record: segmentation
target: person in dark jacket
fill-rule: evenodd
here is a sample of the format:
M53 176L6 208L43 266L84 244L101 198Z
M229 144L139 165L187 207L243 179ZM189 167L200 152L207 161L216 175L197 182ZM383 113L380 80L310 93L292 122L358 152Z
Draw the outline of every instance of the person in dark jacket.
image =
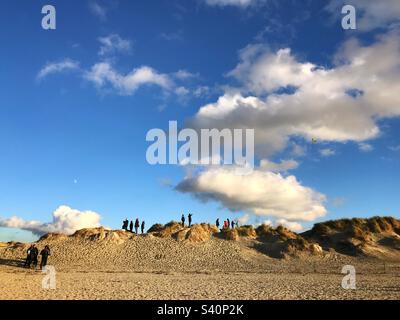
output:
M30 258L34 268L35 269L37 268L38 260L39 251L38 250L35 244L33 244L33 246L30 252L31 257Z
M219 230L220 223L219 218L217 218L216 222L216 226Z
M191 227L192 221L192 215L190 212L188 215L188 221L189 227Z
M230 220L229 219L225 220L227 221L227 229L231 228L230 227Z
M26 260L24 266L25 267L31 268L30 267L32 261L31 258L31 250L33 249L33 245L32 245L28 248L27 253L27 255Z
M142 221L141 226L141 233L144 234L145 225L145 221Z
M130 224L129 228L131 233L133 233L133 221L131 221Z
M40 268L43 269L47 264L48 256L50 256L50 249L48 245L46 245L44 249L40 252L41 257L41 261Z
M185 218L184 214L182 214L181 221L182 227L184 227L185 222Z
M128 231L128 224L129 222L126 218L123 222L122 229L126 231Z
M135 222L135 230L136 234L138 234L138 230L140 225L138 217Z

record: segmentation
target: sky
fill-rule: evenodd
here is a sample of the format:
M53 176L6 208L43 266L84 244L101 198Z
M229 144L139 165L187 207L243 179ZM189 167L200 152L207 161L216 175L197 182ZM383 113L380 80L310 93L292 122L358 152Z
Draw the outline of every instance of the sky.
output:
M400 2L396 0L368 1L359 0L345 1L356 9L357 28L351 31L342 29L342 1L242 0L162 0L137 1L119 0L53 0L49 1L3 0L0 12L0 200L0 241L32 241L46 232L64 232L69 234L80 228L101 226L120 229L124 218L146 220L146 226L180 219L182 213L192 213L194 222L213 222L217 219L238 219L240 223L284 225L298 232L311 228L313 224L324 220L381 215L399 217L400 95ZM145 159L149 143L145 135L153 128L168 129L169 121L177 121L179 128L255 129L255 167L252 173L241 176L234 173L234 168L222 164L215 166L152 165ZM56 30L42 29L42 7L49 4L56 8Z

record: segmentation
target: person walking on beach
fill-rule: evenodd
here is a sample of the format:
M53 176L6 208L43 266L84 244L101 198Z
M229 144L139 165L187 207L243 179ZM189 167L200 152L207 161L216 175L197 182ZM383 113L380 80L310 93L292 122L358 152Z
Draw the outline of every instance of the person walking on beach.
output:
M141 226L141 233L144 234L145 225L145 221L142 221Z
M184 213L183 215L182 213L181 221L182 227L184 227L185 219Z
M192 221L192 215L190 212L188 215L188 221L189 227L191 227Z
M33 249L33 245L32 245L28 248L27 253L27 255L26 260L24 266L24 267L28 267L29 268L31 264L32 260L31 259L31 250Z
M138 230L140 225L138 217L135 222L135 230L137 236L138 234Z
M133 221L131 221L130 224L129 229L132 234L133 232Z
M216 226L218 230L220 225L219 218L217 218L216 222Z
M47 264L48 257L50 254L50 249L48 245L46 245L44 249L41 251L40 255L42 256L41 260L40 269L42 269L43 271L43 269Z
M35 244L33 244L33 246L30 252L31 258L30 258L34 268L35 269L37 268L38 260L39 251L38 250Z

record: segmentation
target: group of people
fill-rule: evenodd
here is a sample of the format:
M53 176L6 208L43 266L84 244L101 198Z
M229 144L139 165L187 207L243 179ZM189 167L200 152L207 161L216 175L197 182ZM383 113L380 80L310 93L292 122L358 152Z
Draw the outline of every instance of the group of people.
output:
M188 215L188 226L191 227L192 223L192 216L193 216L190 212ZM181 221L182 227L184 227L186 219L185 220L185 216L186 215L182 214Z
M142 234L144 233L145 225L145 221L142 221L141 225L140 222L138 218L135 220L135 224L132 220L129 224L129 220L127 219L124 220L123 223L122 229L126 231L131 231L129 232L133 233L133 228L135 228L135 232L137 235L139 231L139 227L141 228L141 232Z
M35 269L37 268L39 252L38 247L37 249L36 244L32 244L27 251L27 255L24 267L29 268L31 268L31 264ZM41 251L40 253L41 257L40 269L43 269L47 264L48 257L50 256L50 249L48 245L46 245Z
M222 226L222 230L225 230L230 228L235 229L233 228L238 227L238 222L233 220L232 221L229 218L225 220L224 221ZM219 230L220 227L220 222L219 217L216 221L216 225Z
M135 228L135 233L138 234L139 227L141 227L141 232L143 235L145 226L145 221L142 221L141 225L140 222L138 218L135 220L135 224L132 220L129 224L128 218L124 220L123 223L122 229L126 231L129 231L133 233L133 228ZM232 222L229 218L225 220L224 221L221 230L225 230L230 228L234 229L234 228L239 226L237 219L236 221L232 220ZM193 216L190 212L187 217L188 225L190 228L192 225L192 218ZM181 224L183 228L185 225L186 219L185 214L182 214L181 219ZM219 230L220 228L220 221L219 217L216 221L216 225Z

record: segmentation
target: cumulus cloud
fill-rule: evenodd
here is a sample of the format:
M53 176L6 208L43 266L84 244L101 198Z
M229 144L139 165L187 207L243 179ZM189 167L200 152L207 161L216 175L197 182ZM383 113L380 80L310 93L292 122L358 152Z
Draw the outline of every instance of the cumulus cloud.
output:
M234 211L243 211L262 216L272 216L289 220L310 221L325 215L326 211L324 204L326 197L310 188L302 186L294 176L284 177L280 174L258 170L254 170L250 173L246 175L238 175L234 168L230 167L213 167L205 170L195 176L187 177L176 186L177 191L185 193L189 193L204 201L212 200L220 203L225 207Z
M140 86L147 85L155 85L167 90L170 90L173 86L173 82L167 74L162 74L148 66L142 66L133 70L127 74L122 74L115 70L111 64L106 62L102 62L94 65L90 71L86 72L85 77L87 80L93 83L99 88L105 87L106 85L110 85L121 94L126 95L132 95Z
M382 0L376 1L354 0L333 0L328 5L326 9L338 16L341 12L341 8L345 5L352 5L356 8L357 16L357 30L364 31L369 31L378 28L386 28L396 23L400 22L400 1L396 0Z
M251 216L248 214L246 214L242 216L237 219L237 223L238 222L240 226L246 225L249 221Z
M299 166L298 162L292 159L288 160L283 160L279 163L276 163L271 161L267 159L262 159L260 162L260 169L265 171L269 171L277 173L280 172L286 172L290 170L295 169Z
M122 38L117 34L113 34L103 37L99 37L98 40L99 41L101 45L99 51L99 55L102 56L108 55L116 53L128 53L131 51L132 47L132 42L128 40Z
M400 97L397 93L400 89L400 39L398 30L379 36L376 42L368 46L363 46L356 39L351 39L345 43L335 56L333 68L327 68L308 62L299 61L288 48L273 52L262 46L256 45L245 48L240 55L241 63L229 74L243 84L241 88L228 90L215 102L201 107L191 123L200 128L245 128L255 129L256 146L261 147L270 155L284 149L292 137L302 137L308 140L315 139L319 141L338 142L354 141L361 142L378 137L380 133L378 123L380 119L400 116Z
M303 226L299 223L294 221L289 221L285 219L278 219L275 223L276 226L278 226L280 225L285 227L290 230L295 232L299 232L303 230Z
M49 223L44 223L37 221L27 221L15 216L5 219L0 218L0 227L16 228L29 231L39 236L48 233L58 233L71 234L78 230L85 228L92 228L100 226L100 216L98 213L91 211L81 211L65 206L59 206L53 213L53 221Z
M79 70L79 62L69 59L65 59L59 62L54 62L48 63L41 69L37 75L37 80L41 80L48 76L52 74L66 72L66 71Z

